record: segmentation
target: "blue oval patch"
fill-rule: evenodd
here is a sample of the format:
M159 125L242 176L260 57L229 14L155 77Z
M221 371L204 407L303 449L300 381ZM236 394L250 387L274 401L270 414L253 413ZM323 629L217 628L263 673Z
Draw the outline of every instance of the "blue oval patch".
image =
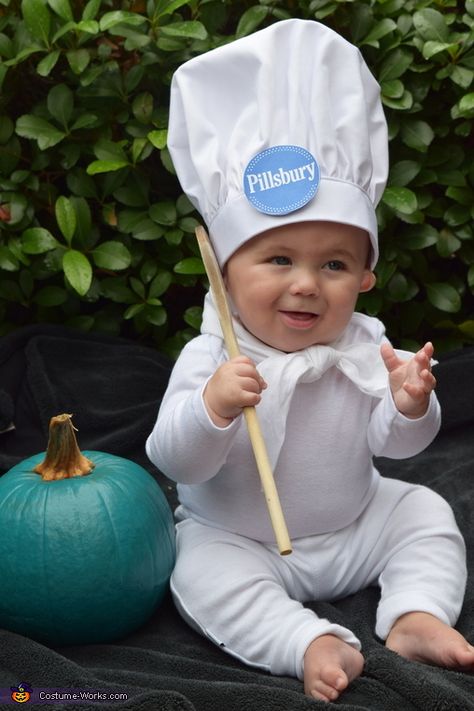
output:
M298 210L309 202L315 196L320 180L320 171L317 161L311 153L300 146L288 145L280 145L266 149L255 156L248 164L244 173L244 192L250 203L258 210L266 214L277 215L283 215Z

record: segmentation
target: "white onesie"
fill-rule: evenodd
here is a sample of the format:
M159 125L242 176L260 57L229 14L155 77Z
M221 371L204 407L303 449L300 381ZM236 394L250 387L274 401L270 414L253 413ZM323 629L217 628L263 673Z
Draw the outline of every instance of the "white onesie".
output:
M293 547L291 556L279 557L243 417L239 416L226 428L217 428L207 415L202 396L207 381L227 357L212 308L207 299L203 333L184 348L174 368L154 428L147 441L147 453L153 463L178 485L178 556L171 587L178 608L189 623L239 659L277 674L302 677L303 654L311 641L322 634L333 633L360 649L359 641L349 630L321 619L301 604L308 600L333 600L372 584L380 584L382 594L377 613L376 633L384 639L397 618L410 610L425 610L453 626L461 609L466 576L464 544L448 504L427 488L382 478L372 463L373 455L400 458L414 456L431 442L440 427L440 407L433 392L426 415L416 420L406 418L395 408L381 356L373 354L385 340L383 325L378 320L356 313L334 348L350 354L353 344L367 344L367 361L379 361L364 374L352 376L353 365L326 364L320 373L300 373L290 395L284 393L294 369L300 367L293 354L284 354L265 347L236 324L242 351L254 359L268 384L257 409L272 461L275 479ZM315 346L313 362L326 347ZM269 356L259 359L259 344ZM360 367L365 359L355 348Z

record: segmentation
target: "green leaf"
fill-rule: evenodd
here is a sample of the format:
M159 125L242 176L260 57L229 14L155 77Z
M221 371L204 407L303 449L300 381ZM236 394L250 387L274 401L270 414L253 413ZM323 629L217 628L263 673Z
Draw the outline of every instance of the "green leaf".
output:
M389 184L392 185L404 187L408 184L417 176L421 169L421 165L417 162L412 160L403 160L392 165L389 176Z
M454 205L447 209L444 214L444 219L447 225L454 227L467 223L472 221L471 211L470 206L458 205Z
M77 223L77 219L74 206L71 200L61 195L56 201L55 206L55 214L57 222L61 232L69 245L70 244L76 229Z
M125 312L124 313L123 317L125 320L129 320L135 317L136 316L145 309L145 303L137 303L139 304L134 304L127 308Z
M174 271L179 274L188 275L197 275L206 274L205 269L201 259L197 257L190 257L182 260L177 263L174 267Z
M51 16L44 0L22 0L21 5L22 14L27 28L31 34L36 39L40 39L44 44L48 45L51 22Z
M77 250L69 249L64 254L62 262L64 273L70 285L80 296L84 296L88 291L92 282L92 268L86 256Z
M132 110L135 117L140 123L147 124L150 122L153 112L154 104L153 95L149 92L142 92L136 96L132 104Z
M131 207L146 207L148 203L148 198L147 191L140 189L140 186L129 184L128 181L124 186L117 189L113 194L114 198L123 205ZM147 215L145 212L135 213L138 214L137 222Z
M138 296L140 299L145 300L146 296L146 292L144 284L137 278L132 276L130 279L130 284L133 290Z
M413 54L406 49L398 48L388 54L382 63L378 76L379 82L394 80L402 76L405 72L413 63Z
M100 173L105 173L114 172L128 166L128 161L120 160L111 160L107 161L103 160L98 160L90 163L87 168L87 173L90 175L94 175Z
M388 291L392 299L396 302L405 302L411 300L418 293L419 289L416 283L398 271L391 279L388 284Z
M82 16L82 20L86 21L94 19L97 15L99 11L101 4L102 0L89 0L86 5L83 12Z
M382 100L384 105L399 111L403 111L411 109L413 105L413 98L412 93L405 89L401 97L393 99L383 93Z
M71 127L71 130L77 130L91 127L96 125L98 121L98 116L94 114L84 113L75 120Z
M39 75L44 77L48 76L56 64L60 56L59 50L54 50L46 55L37 65L36 70Z
M448 258L452 256L461 246L461 242L451 231L447 229L442 229L439 234L439 238L437 244L437 250L440 255L444 258Z
M104 14L101 18L99 24L101 31L106 31L114 27L119 24L123 24L133 26L138 26L142 24L146 21L144 17L138 13L123 11L112 11Z
M182 216L188 215L193 212L195 208L189 199L186 194L181 194L176 203L176 207L179 215Z
M3 193L2 202L7 203L10 215L9 214L8 225L11 227L21 224L25 216L28 206L28 200L24 194L17 192L10 193Z
M171 24L161 26L160 30L164 35L172 37L185 38L201 40L205 40L207 37L207 30L201 22L195 21L185 21L181 22L175 22Z
M429 59L439 53L448 50L457 48L457 44L448 43L430 40L425 43L422 54L425 59Z
M420 152L426 152L434 137L434 132L428 123L422 120L407 120L402 124L401 131L401 136L404 144Z
M128 268L131 263L131 254L125 245L117 241L108 241L102 243L91 252L96 266L104 269L113 270L119 270Z
M160 327L165 323L167 319L167 315L166 311L163 306L153 306L147 303L145 310L145 314L147 322L155 326Z
M461 307L461 299L459 294L453 286L445 283L432 283L426 285L426 290L428 298L432 305L442 311L450 313L454 313L459 311Z
M9 67L18 65L26 59L32 54L44 51L44 46L33 44L22 50L11 59L0 64L0 68L5 67Z
M394 80L385 81L381 83L382 94L387 97L394 99L402 97L404 92L404 84L398 79L392 79Z
M470 319L469 319L460 324L459 325L459 330L463 333L467 335L472 339L474 339L474 320Z
M463 96L459 102L458 107L459 105L459 112L461 116L468 118L474 117L474 91Z
M62 25L55 33L52 38L52 44L56 44L58 40L67 34L75 31L76 26L74 22L70 21Z
M373 26L367 36L358 44L363 45L370 45L378 47L378 40L384 37L391 32L395 31L397 27L396 23L392 19L384 18Z
M41 306L50 307L60 306L67 300L68 296L67 291L60 287L50 285L39 290L35 295L33 301Z
M81 20L80 22L76 23L75 27L79 31L90 34L95 35L99 33L99 23L94 20Z
M70 67L74 74L78 75L82 74L89 64L91 59L91 56L88 50L83 48L84 49L77 49L66 52L66 57Z
M177 9L187 4L189 0L160 0L156 3L155 12L155 16L158 18L171 14Z
M184 321L194 329L199 330L201 326L202 318L202 307L194 306L186 309L183 316Z
M444 42L449 35L449 30L444 17L440 12L431 8L425 8L425 9L415 12L413 16L413 23L419 34L426 41L431 40L440 42Z
M147 156L147 152L150 148L149 143L146 138L134 138L132 145L131 151L132 161L134 165L141 160L144 160Z
M139 221L133 229L133 238L140 241L153 241L162 237L164 232L163 228L159 226L153 221L150 219L146 218Z
M170 272L164 271L160 271L154 278L150 285L148 297L151 298L156 298L160 296L166 292L172 281L172 276Z
M14 48L13 43L10 38L6 35L0 32L0 56L8 59L12 57L14 53Z
M127 157L121 145L112 141L101 139L94 146L94 153L99 161L119 161L117 160L127 161Z
M100 284L100 289L103 296L116 303L133 303L135 300L135 296L127 284L124 277L112 277L103 279Z
M474 264L473 264L469 267L468 274L468 284L470 288L474 291Z
M256 30L269 15L269 8L262 5L256 5L246 10L241 16L237 26L236 35L236 39L249 35Z
M160 130L154 130L148 133L147 137L154 147L158 149L162 149L166 146L167 140L167 129L162 129Z
M67 21L71 21L74 19L72 11L69 0L48 0L49 5L58 16Z
M401 234L397 242L403 248L411 250L420 250L433 245L437 244L439 235L437 230L429 224L421 224L409 228Z
M22 250L28 254L41 254L56 248L59 244L52 234L46 228L35 227L37 228L29 228L22 233Z
M175 203L169 201L165 202L160 202L152 205L149 210L149 215L152 220L160 225L171 226L175 224L177 219L177 213Z
M452 71L450 76L452 81L464 89L468 89L471 85L474 79L474 72L472 69L468 69L457 65L452 67Z
M387 187L382 198L383 202L394 210L403 214L409 215L415 212L418 206L417 199L415 193L409 189L404 187Z
M474 204L474 190L468 187L461 187L449 186L446 191L446 195L461 204L470 207Z
M195 218L191 217L185 217L180 219L178 223L178 227L185 232L195 235L194 234L196 227L200 224Z
M63 84L57 84L49 91L47 99L47 106L49 113L59 121L66 130L72 115L74 102L73 93L67 85Z
M13 122L10 117L4 115L0 115L0 144L4 144L8 142L12 135L14 131L14 126Z
M12 254L9 249L5 246L0 245L0 269L13 272L18 270L19 266L19 262Z
M77 225L76 224L75 239L83 246L89 246L94 243L94 232L92 228L92 216L89 204L84 197L80 197L72 196L70 199L75 209Z
M17 134L23 137L36 140L40 149L45 150L54 146L60 142L65 138L66 134L58 129L46 120L30 114L26 114L19 117L16 123L16 130Z

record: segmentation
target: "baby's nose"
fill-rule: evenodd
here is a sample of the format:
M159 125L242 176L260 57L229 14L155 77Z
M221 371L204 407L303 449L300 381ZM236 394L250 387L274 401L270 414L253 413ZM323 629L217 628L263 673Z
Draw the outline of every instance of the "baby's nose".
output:
M308 269L300 269L294 274L294 279L290 288L290 292L294 295L301 294L307 296L315 296L319 294L319 282L318 277L315 271Z

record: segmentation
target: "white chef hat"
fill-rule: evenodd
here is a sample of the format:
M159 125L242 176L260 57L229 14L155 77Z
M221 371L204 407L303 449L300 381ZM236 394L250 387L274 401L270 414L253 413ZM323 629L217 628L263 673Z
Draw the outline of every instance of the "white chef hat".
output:
M313 21L292 19L275 23L267 28L203 54L183 64L174 74L171 91L168 145L181 187L205 220L221 267L245 241L264 231L284 224L314 220L326 220L354 225L368 231L372 247L372 268L378 259L376 207L384 189L388 170L388 144L386 123L381 104L379 86L367 67L358 49L328 27Z

